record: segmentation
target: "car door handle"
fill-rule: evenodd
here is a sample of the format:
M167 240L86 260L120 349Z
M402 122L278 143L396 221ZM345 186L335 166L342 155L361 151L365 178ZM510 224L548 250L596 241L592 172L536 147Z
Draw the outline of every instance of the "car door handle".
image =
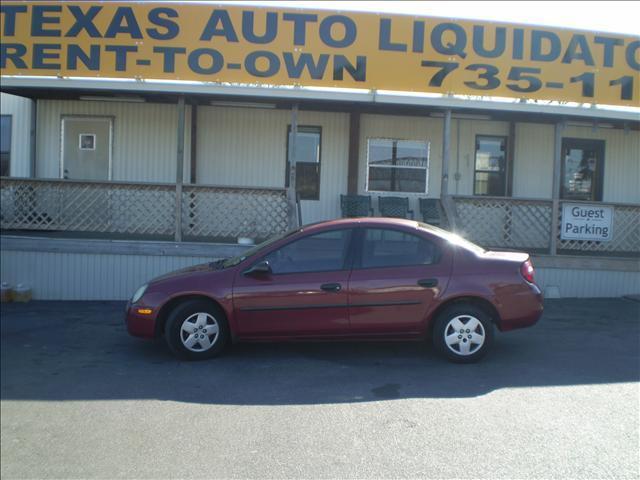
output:
M422 279L418 280L417 284L420 286L427 288L432 288L437 286L439 280L435 279L431 278L432 279Z
M341 290L341 284L337 283L325 283L327 284L323 284L320 286L321 290L329 292L337 292Z

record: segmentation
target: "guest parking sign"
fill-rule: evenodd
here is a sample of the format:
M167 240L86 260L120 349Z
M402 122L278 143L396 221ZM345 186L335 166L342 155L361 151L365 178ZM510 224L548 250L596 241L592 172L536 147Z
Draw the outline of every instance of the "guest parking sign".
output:
M613 223L613 208L611 207L594 204L572 204L564 203L562 211L561 240L609 241L612 239L613 235L612 227Z

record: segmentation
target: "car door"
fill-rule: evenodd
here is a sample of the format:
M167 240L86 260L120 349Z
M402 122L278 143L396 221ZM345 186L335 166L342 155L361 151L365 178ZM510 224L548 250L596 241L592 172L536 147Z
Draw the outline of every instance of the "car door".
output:
M348 254L353 229L335 229L307 235L294 240L268 253L253 264L267 261L271 269L269 273L253 274L241 271L234 285L233 295L239 336L246 337L309 337L347 335L349 330L347 286L350 272L350 258Z
M359 231L356 257L350 279L349 314L352 333L358 335L412 335L422 333L427 312L431 305L447 285L450 275L452 258L449 252L441 242L425 233L395 228L366 227Z

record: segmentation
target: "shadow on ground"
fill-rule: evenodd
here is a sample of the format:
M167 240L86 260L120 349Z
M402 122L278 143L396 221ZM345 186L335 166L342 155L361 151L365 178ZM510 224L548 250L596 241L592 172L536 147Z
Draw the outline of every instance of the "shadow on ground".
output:
M145 341L129 337L123 324L124 302L37 302L3 305L1 327L1 400L78 400L149 399L214 404L259 405L340 403L402 398L447 398L479 396L503 388L634 382L640 379L640 303L624 299L566 299L547 302L545 314L539 324L532 328L498 335L493 350L480 364L455 366L442 360L424 343L316 343L242 344L231 347L223 358L205 362L191 363L175 361L161 341Z

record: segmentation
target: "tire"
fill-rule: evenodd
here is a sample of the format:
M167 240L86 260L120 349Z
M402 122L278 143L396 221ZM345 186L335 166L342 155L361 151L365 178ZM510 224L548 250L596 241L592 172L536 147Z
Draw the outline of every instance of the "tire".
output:
M432 339L435 349L442 355L449 360L456 363L472 363L481 359L488 351L493 343L494 333L492 319L485 311L471 304L457 304L449 307L439 314L435 322Z
M178 358L186 360L205 360L219 355L224 349L228 342L229 336L229 329L226 317L221 309L206 300L190 300L179 304L169 314L165 328L165 339L170 349Z

